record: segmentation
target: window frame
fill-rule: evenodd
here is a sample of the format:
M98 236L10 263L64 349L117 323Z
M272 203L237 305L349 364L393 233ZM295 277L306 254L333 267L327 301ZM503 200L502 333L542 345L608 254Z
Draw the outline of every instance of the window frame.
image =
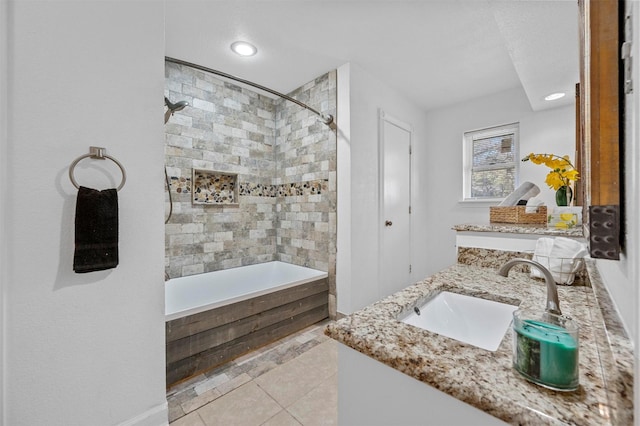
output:
M520 142L519 127L519 122L516 122L507 124L467 131L463 133L463 166L462 170L463 174L462 185L462 202L497 202L502 201L505 197L471 197L471 179L473 168L473 141L481 139L485 139L509 134L513 134L514 144L514 159L513 163L514 173L514 189L518 187L520 178L519 173L520 169L519 146ZM511 168L501 165L494 168L499 169ZM492 168L482 168L488 170Z

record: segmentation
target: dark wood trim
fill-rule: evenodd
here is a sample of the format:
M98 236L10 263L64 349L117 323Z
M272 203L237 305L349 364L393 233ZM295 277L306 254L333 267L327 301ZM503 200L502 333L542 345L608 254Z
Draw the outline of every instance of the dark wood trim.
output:
M620 198L620 106L619 83L619 0L595 0L591 1L579 0L580 7L581 83L580 99L582 107L580 120L584 142L582 172L585 188L585 205L620 205Z
M583 170L583 162L584 164L583 153L584 149L583 145L583 141L581 116L582 104L581 106L580 83L575 84L575 130L576 134L575 151L575 168L579 171ZM584 206L584 198L585 200L583 177L574 183L574 206ZM586 217L585 214L583 207L583 217Z

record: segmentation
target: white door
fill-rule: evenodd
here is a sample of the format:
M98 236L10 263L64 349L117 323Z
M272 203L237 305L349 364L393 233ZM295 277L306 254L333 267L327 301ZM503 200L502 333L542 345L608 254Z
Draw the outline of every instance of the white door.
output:
M412 131L411 126L396 119L380 110L380 153L381 189L380 224L381 230L379 274L380 282L380 296L383 297L404 288L410 284L411 234L410 206L411 194L411 143Z

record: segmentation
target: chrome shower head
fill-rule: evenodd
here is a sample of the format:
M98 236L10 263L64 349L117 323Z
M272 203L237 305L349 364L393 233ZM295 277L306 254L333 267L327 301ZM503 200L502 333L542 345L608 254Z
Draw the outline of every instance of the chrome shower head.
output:
M190 104L186 101L179 101L175 103L170 102L167 97L164 97L165 103L168 109L165 113L165 122L166 124L170 117L174 112L179 111L183 109Z
M187 106L189 105L187 101L179 101L175 103L171 103L165 96L165 104L172 112L179 111L183 109Z

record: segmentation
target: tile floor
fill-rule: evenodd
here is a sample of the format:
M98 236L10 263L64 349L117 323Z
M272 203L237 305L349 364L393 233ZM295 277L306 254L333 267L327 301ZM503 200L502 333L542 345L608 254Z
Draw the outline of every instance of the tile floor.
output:
M294 334L172 388L167 393L170 426L254 426L337 425L337 343L323 334L327 321L312 326Z

